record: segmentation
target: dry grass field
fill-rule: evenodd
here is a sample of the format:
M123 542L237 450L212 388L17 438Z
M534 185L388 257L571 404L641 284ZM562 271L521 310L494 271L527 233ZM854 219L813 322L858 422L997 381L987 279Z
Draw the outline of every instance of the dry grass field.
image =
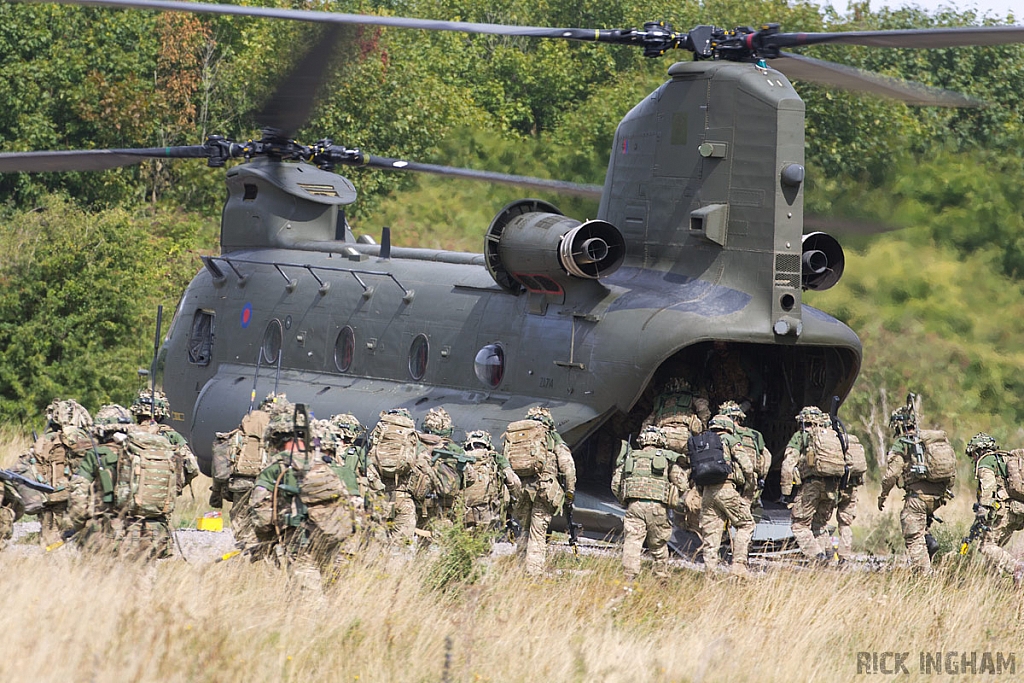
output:
M436 568L450 562L444 547L415 556L383 552L354 559L324 591L298 590L280 571L236 559L222 563L170 560L144 566L85 556L70 547L46 555L33 546L16 544L0 555L0 681L697 681L858 681L858 653L905 653L903 680L932 680L921 668L921 652L943 652L942 663L961 671L965 652L973 654L977 678L969 670L949 680L1014 680L1024 675L1024 603L1008 580L989 577L974 557L948 557L935 577L922 579L901 568L898 556L886 571L868 571L868 562L851 571L814 571L775 562L751 580L740 580L679 568L664 584L644 575L638 583L624 585L616 557L550 555L551 575L539 581L523 576L515 557L488 557L477 562L483 570L474 583L456 582L439 590ZM871 542L872 526L890 527L896 515L865 511L857 542ZM878 659L885 672L893 669L897 659L891 654ZM1002 666L1002 674L987 675L988 663ZM964 504L950 511L958 518L968 513ZM897 511L900 498L894 494L888 505ZM871 508L877 492L863 496Z

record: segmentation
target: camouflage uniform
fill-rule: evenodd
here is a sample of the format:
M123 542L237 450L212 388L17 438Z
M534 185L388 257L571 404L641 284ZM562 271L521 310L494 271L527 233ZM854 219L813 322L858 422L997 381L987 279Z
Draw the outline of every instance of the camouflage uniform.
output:
M420 518L424 526L428 526L432 520L441 520L451 522L458 496L464 487L463 476L468 460L463 448L451 439L454 429L450 415L442 408L430 409L423 420L419 437L423 447L419 453L417 465L431 481L430 492L424 499L416 501L420 511ZM449 477L454 475L456 481L442 481L441 476ZM455 490L448 492L443 491L445 486Z
M732 463L733 472L725 483L703 486L701 525L703 541L703 556L706 570L714 570L718 565L722 535L728 523L736 530L732 541L733 571L745 575L751 538L753 534L754 522L749 503L756 488L756 477L753 464L739 445L739 439L735 434L735 425L731 419L723 415L716 415L709 424L709 430L716 432L721 439L726 458Z
M836 507L837 533L839 540L837 552L841 562L852 560L852 550L853 538L852 525L856 517L857 498L858 490L863 484L863 475L848 476L840 481ZM851 434L847 436L851 447L859 443L857 437Z
M332 435L323 448L329 455L333 455L340 468L339 472L348 489L351 504L356 512L358 528L364 538L370 535L373 529L374 512L380 512L385 484L373 463L369 459L365 445L357 446L356 441L366 430L352 414L338 414L331 417L325 429Z
M410 544L415 540L418 517L417 512L417 505L411 490L411 482L412 472L390 477L381 472L384 485L384 500L379 520L386 528L389 538ZM381 411L381 418L390 413L411 420L410 412L403 408ZM368 449L372 451L374 439L379 426L371 433ZM422 462L418 463L422 467Z
M212 508L221 508L224 500L238 504L244 504L253 486L258 473L269 461L263 441L263 437L271 419L277 415L294 413L294 406L284 394L270 393L258 406L243 417L238 428L228 433L217 433L215 441L212 468L212 483L209 503ZM244 451L255 447L259 452L259 464L247 461L244 465L245 473L239 471L242 466L235 458L240 458L239 447ZM247 520L239 525L232 515L232 527L245 534L244 527L248 526Z
M807 406L795 418L801 423L801 429L794 434L787 446L781 468L781 489L784 500L791 496L794 486L800 486L791 507L792 532L805 558L822 562L828 562L831 546L830 538L827 533L827 523L836 507L840 477L815 476L808 464L806 455L811 443L810 428L825 426L831 427L831 419L815 406Z
M122 461L128 457L123 444L137 427L126 409L117 405L107 405L98 410L93 428L99 441L99 446L87 452L71 484L69 516L74 529L80 531L83 548L91 550L111 550L120 555L135 559L171 557L173 539L167 514L145 517L126 514L127 482L119 481L119 473L130 469L130 465ZM173 445L159 435L151 435L160 443L163 450L175 452ZM180 460L174 460L176 483L184 480ZM173 493L181 495L179 489Z
M510 500L519 496L522 486L520 479L513 471L504 455L494 450L491 435L484 430L476 430L468 433L463 446L466 456L473 459L465 474L465 488L463 492L465 504L464 526L468 528L495 529L500 525L503 513Z
M7 482L0 482L0 552L4 549L13 535L13 523L23 516L23 509L20 498L12 485Z
M983 433L975 436L968 443L967 452L975 461L975 474L978 482L976 514L983 519L987 529L982 536L979 551L996 572L1012 574L1015 582L1019 586L1024 576L1024 564L1005 549L1014 532L1024 529L1024 502L1011 498L1007 484L1008 476L1005 461L1009 454L999 451L993 438Z
M637 440L642 449L632 452L627 441L623 443L611 483L613 492L626 509L624 520L623 567L627 579L633 580L640 572L642 547L645 541L654 560L653 574L660 578L668 577L668 542L673 531L668 512L678 495L669 473L671 469L680 467L676 464L679 454L666 448L667 438L661 428L649 426L642 431Z
M59 542L62 536L70 527L67 515L70 481L78 469L85 454L92 446L88 430L93 422L87 410L74 400L53 400L46 409L47 425L44 433L27 453L21 455L12 470L27 477L54 486L58 491L45 495L34 493L33 498L45 499L44 508L37 513L41 527L39 542L45 547Z
M895 440L887 455L887 468L882 480L881 492L878 499L878 509L882 511L889 492L897 485L905 490L904 506L900 517L903 536L913 568L928 575L932 570L927 538L929 527L937 510L953 495L949 492L954 483L953 478L947 482L931 482L915 474L912 468L915 458L913 441L917 433L916 419L905 407L893 412L889 426L894 429Z
M278 450L273 462L258 477L249 499L249 508L254 532L263 542L250 552L254 559L269 559L288 572L302 588L320 588L323 573L334 564L344 543L356 536L358 529L357 513L351 502L351 491L345 481L346 476L341 465L318 449L309 450L291 434L277 428L266 442ZM276 421L288 420L283 416Z
M150 390L140 390L130 409L140 428L148 433L161 435L173 446L178 462L178 470L181 475L177 484L179 493L189 486L200 473L197 459L184 437L170 426L161 422L170 415L169 404L163 391L157 391L155 402Z
M735 425L735 433L739 440L738 447L742 449L754 466L754 471L757 478L757 486L749 501L752 507L760 507L760 495L771 466L772 456L770 452L766 447L763 435L757 430L744 426L746 415L740 406L734 401L728 401L719 407L719 413L732 419Z
M762 385L760 374L726 342L714 342L713 348L704 365L709 369L709 379L708 394L712 405L718 405L727 401L735 401L746 411L761 397Z
M522 492L515 502L514 514L523 526L523 533L517 541L519 553L525 550L527 574L538 575L543 573L546 556L546 536L552 517L562 511L563 503L567 500L571 503L575 496L576 472L571 452L556 430L552 416L547 409L534 407L528 411L526 418L541 421L545 426L550 440L543 472L539 475L522 477Z

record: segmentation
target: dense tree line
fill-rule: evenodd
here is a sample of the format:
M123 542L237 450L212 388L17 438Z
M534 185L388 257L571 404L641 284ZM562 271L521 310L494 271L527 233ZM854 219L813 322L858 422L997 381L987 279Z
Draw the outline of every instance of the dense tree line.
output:
M832 46L807 50L807 54L971 94L989 105L980 109L917 108L800 84L807 107L808 209L912 226L901 233L854 241L845 283L812 299L853 325L866 341L865 371L848 409L866 423L882 392L920 388L936 395L935 416L945 419L994 414L988 428L1007 434L1024 413L1011 399L1020 390L1015 376L1020 278L1024 271L1024 189L1024 47L888 50ZM83 397L91 406L131 392L136 365L147 365L156 303L172 309L201 252L214 250L224 171L196 163L153 163L102 173L0 176L0 247L7 256L0 268L0 420L32 419L55 392ZM377 154L585 182L602 182L614 129L622 115L665 78L665 69L682 54L651 60L625 47L362 27L348 31L333 77L300 140L327 138ZM214 133L242 140L259 135L257 111L292 61L315 37L307 27L288 22L0 3L0 151L193 144ZM994 21L969 11L869 10L865 2L840 15L807 2L724 0L716 3L620 0L342 0L321 3L330 10L546 26L626 27L663 19L681 30L699 24L731 26L777 21L788 31L954 26ZM354 169L351 174L362 196L352 218L363 233L390 224L403 244L479 250L480 236L497 207L522 193L507 189ZM896 340L927 344L930 366L920 371ZM570 215L593 216L596 203L549 196Z

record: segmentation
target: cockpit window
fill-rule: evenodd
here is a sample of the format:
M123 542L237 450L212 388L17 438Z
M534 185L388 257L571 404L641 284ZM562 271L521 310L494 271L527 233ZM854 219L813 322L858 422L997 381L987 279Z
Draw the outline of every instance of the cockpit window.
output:
M190 363L204 367L210 363L212 355L212 347L214 335L214 312L200 309L195 312L191 327L188 348L188 359Z

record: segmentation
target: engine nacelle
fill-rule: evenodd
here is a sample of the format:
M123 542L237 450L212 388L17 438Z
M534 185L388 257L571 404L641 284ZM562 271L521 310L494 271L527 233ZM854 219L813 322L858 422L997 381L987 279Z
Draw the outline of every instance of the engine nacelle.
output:
M803 236L802 243L802 255L801 270L802 286L804 290L822 291L830 288L836 284L842 276L845 264L844 252L838 241L832 236L822 232L814 232Z
M625 254L625 241L618 229L604 221L594 220L583 222L563 216L553 205L539 200L520 200L505 207L493 220L485 236L484 254L487 267L497 283L508 291L519 292L523 288L530 292L560 295L573 279L597 279L612 273L622 264Z

